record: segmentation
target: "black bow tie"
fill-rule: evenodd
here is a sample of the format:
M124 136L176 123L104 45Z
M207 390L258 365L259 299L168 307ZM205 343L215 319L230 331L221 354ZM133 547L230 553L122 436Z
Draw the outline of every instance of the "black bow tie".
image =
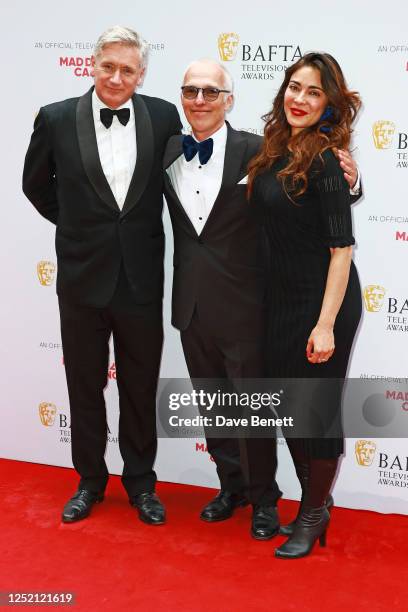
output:
M197 142L192 136L188 135L183 137L183 150L185 158L188 162L195 157L198 151L199 159L201 164L206 164L210 158L213 152L213 140L212 138L199 142Z
M114 115L117 116L120 123L125 126L128 122L130 117L130 108L124 108L117 110L112 110L108 108L102 108L100 111L100 119L103 124L107 129L111 127Z

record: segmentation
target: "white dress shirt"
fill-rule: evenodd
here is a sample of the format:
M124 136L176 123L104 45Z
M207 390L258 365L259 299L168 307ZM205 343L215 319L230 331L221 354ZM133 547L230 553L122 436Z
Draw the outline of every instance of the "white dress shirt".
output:
M213 153L207 164L201 164L197 153L191 161L187 162L183 153L167 170L171 181L177 195L196 231L198 235L201 233L208 218L221 187L224 164L225 151L227 136L227 128L225 122L222 127L210 137L213 139Z
M122 209L130 184L133 173L135 168L137 152L136 147L136 132L134 110L131 98L119 108L129 108L130 112L130 117L128 123L124 127L119 121L117 116L114 116L111 127L107 129L100 120L100 110L108 107L98 97L94 89L92 96L92 105L98 151L102 168L118 205L120 209Z
M214 140L213 153L209 161L203 165L199 161L198 152L191 161L187 162L183 154L172 163L167 172L177 195L198 235L200 235L211 211L220 189L222 181L227 135L227 128L225 122L222 127L210 137ZM350 189L351 195L358 194L360 186L360 177L359 172L354 189ZM243 184L247 182L247 176L239 182Z

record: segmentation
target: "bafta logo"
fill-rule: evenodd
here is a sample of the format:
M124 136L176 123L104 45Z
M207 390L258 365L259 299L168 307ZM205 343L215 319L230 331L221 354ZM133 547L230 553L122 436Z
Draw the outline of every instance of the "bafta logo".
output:
M373 125L372 131L375 147L378 149L388 149L391 147L392 141L396 126L393 122L385 120L378 120Z
M384 288L379 285L367 285L364 289L363 293L364 297L364 301L365 307L368 312L379 312L382 308L385 295L386 292Z
M220 57L222 61L231 61L235 59L239 42L239 35L233 32L228 33L221 33L218 37L218 46Z
M47 426L45 427L50 427L54 425L55 418L57 410L55 405L51 403L45 402L39 403L39 412L40 418L42 425Z
M363 466L371 466L373 462L375 454L376 449L376 445L374 442L367 440L358 440L355 444L355 452L356 458L358 465Z
M53 282L56 270L56 266L53 262L49 261L40 261L37 265L37 273L39 281L42 286L51 286Z

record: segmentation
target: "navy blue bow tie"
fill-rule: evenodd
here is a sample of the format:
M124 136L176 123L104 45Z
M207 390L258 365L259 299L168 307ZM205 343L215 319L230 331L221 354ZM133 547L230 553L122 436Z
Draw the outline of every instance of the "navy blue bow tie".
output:
M211 138L198 142L190 135L183 136L183 150L185 158L188 162L192 160L198 152L200 164L206 164L211 157L213 150L213 139Z
M128 122L130 117L130 108L123 108L118 110L114 110L107 108L101 108L100 111L100 119L103 124L107 129L111 127L114 115L117 116L120 123L125 126Z

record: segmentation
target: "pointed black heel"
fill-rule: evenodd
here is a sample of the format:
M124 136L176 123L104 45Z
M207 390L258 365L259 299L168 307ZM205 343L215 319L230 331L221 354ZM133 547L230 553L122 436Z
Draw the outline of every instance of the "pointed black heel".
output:
M319 537L319 543L321 547L326 547L327 541L327 528Z

